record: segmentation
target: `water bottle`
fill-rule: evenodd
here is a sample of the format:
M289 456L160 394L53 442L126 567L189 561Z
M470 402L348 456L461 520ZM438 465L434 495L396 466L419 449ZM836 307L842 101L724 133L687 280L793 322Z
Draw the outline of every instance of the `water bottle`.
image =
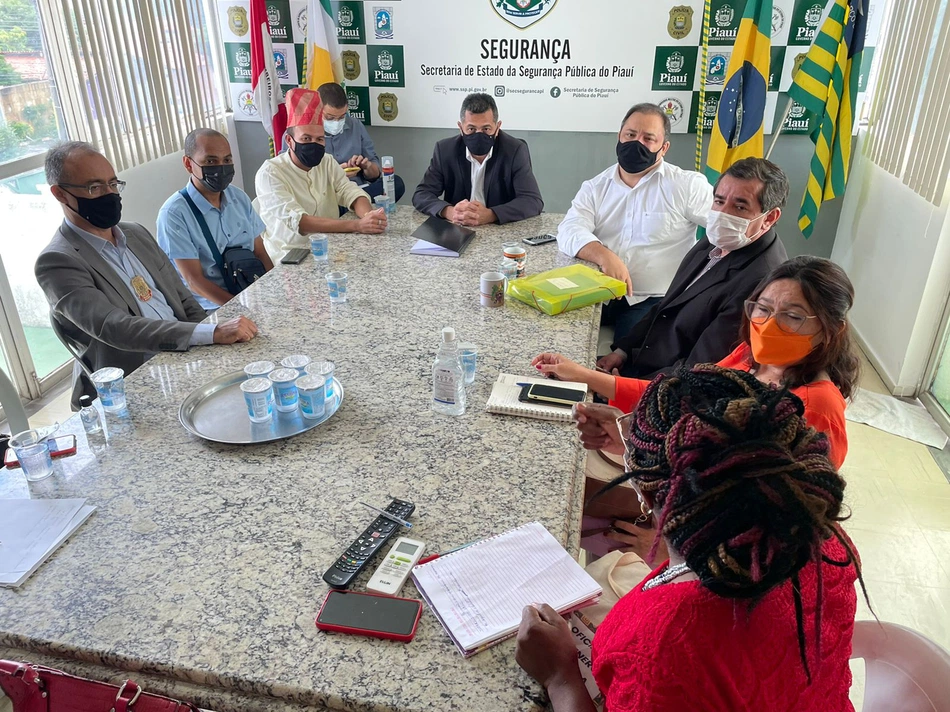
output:
M433 368L433 396L432 409L438 413L455 416L462 415L465 410L464 376L457 345L455 330L451 327L444 327L442 331L442 339Z
M92 398L88 395L80 396L80 419L87 434L99 433L102 429L99 413L93 404Z
M396 209L395 173L393 156L381 156L381 166L383 178L383 185L385 194L389 199L388 213L394 214Z

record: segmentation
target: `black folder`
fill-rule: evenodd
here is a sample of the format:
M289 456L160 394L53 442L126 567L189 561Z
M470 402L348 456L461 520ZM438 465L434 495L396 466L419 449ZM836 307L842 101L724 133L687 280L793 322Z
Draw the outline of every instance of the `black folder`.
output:
M412 237L416 237L419 241L410 250L411 254L453 257L459 257L475 236L475 231L455 224L438 217L430 217L412 233Z

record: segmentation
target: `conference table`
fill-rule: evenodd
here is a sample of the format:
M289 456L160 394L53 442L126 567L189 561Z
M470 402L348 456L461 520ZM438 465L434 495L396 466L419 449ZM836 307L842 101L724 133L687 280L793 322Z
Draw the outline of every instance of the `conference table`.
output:
M425 218L403 206L384 235L331 235L329 263L282 264L210 317L219 321L243 314L256 321L260 333L251 343L158 354L126 379L128 415L107 417L107 435L86 435L75 415L62 428L78 435L78 454L56 461L53 476L29 485L19 470L0 470L0 497L85 497L98 510L20 589L0 589L0 657L37 662L99 679L134 679L146 688L222 712L256 710L534 710L544 708L544 691L515 664L513 639L464 660L428 607L410 644L317 631L313 620L328 589L321 574L375 517L360 500L382 507L395 497L416 503L411 537L425 540L428 552L439 552L539 520L573 555L577 555L582 504L584 451L572 425L486 413L484 404L499 373L531 374L530 358L547 349L586 363L596 354L600 305L551 316L509 298L502 309L479 305L479 275L499 266L503 242L555 231L562 215L548 214L506 226L483 226L460 259L410 255L411 233ZM267 444L239 446L215 444L189 434L179 422L179 406L189 393L216 377L260 359L275 360L296 353L333 361L346 397L329 421L296 437ZM462 417L442 416L431 411L432 366L443 325L455 327L460 339L478 345L478 371ZM528 275L576 262L551 244L527 248ZM329 268L349 274L349 301L331 305L324 274ZM362 591L377 562L372 562L351 588ZM400 595L418 597L410 580Z

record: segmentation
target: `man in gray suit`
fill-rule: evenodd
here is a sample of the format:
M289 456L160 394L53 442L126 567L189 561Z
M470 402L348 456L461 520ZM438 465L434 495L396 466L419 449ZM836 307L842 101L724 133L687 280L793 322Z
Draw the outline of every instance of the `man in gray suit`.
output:
M258 333L255 324L243 316L221 324L198 324L206 315L148 231L139 224L120 222L122 181L118 180L110 162L86 142L66 142L53 147L47 154L45 168L52 195L61 203L66 218L57 233L36 260L35 275L50 304L52 315L67 338L79 349L82 362L93 371L108 366L121 367L127 375L159 351L184 351L195 345L247 342ZM77 410L80 396L95 395L95 389L76 364L72 406Z
M492 223L504 224L540 215L543 208L543 201L532 168L528 147L525 141L502 132L496 103L490 95L481 93L467 95L462 104L458 126L460 134L437 143L428 169L413 196L413 205L418 211L463 225L474 226Z

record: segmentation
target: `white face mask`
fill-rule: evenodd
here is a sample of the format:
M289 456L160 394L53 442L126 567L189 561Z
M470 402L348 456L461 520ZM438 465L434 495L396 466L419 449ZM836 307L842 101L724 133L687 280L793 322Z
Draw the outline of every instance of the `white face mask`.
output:
M345 117L338 120L334 120L324 119L324 127L326 134L333 136L338 135L343 131L345 123Z
M750 223L766 213L751 219L747 219L731 215L725 212L712 210L708 216L706 230L706 237L712 245L728 252L740 249L750 244L753 240L747 234Z

